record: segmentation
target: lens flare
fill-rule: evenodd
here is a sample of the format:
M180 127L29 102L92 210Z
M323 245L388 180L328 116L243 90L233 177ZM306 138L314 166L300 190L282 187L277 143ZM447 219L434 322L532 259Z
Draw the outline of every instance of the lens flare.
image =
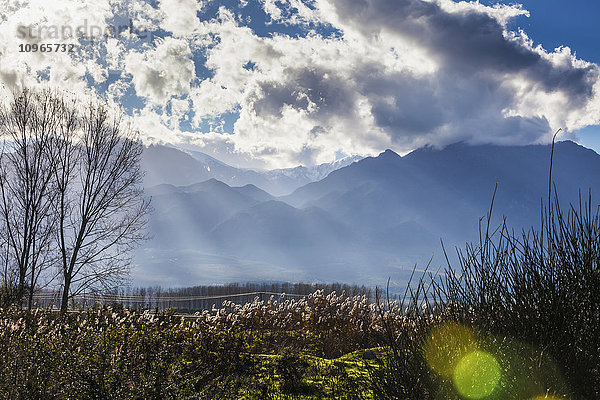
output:
M533 398L530 400L564 400L558 397L546 395L541 395Z
M467 327L454 323L449 323L434 328L430 333L424 347L424 354L430 368L438 374L449 378L453 376L455 368L461 359L466 355L474 351L479 347L472 331Z
M501 369L499 363L493 355L482 351L473 351L462 358L458 363L454 371L453 379L456 388L461 395L470 399L482 399L491 395L498 385L501 377Z

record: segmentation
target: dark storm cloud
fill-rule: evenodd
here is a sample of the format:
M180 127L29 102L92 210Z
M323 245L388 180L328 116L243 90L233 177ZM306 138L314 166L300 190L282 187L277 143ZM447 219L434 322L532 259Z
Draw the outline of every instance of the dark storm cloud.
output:
M535 93L543 105L545 96L560 92L564 95L564 106L569 110L582 109L593 97L593 84L598 81L598 66L575 63L568 55L557 62L542 51L534 48L523 35L508 32L497 19L476 7L454 12L446 11L439 3L419 0L336 0L331 3L339 21L375 44L381 32L397 34L402 40L425 52L437 65L435 72L423 74L412 71L394 71L374 60L356 61L350 76L311 67L288 69L283 80L262 83L255 99L254 110L260 115L281 116L282 107L287 105L296 109L309 111L317 126L327 125L324 121L333 116L352 118L358 97L367 99L375 125L387 133L394 143L407 146L419 145L425 142L442 145L459 140L521 144L536 142L556 129L549 121L548 109L528 109L523 117L513 112L522 100L513 82L516 78L526 94Z
M424 78L417 78L404 74L397 74L387 75L383 71L371 74L365 73L360 83L361 91L371 99L372 111L376 124L381 127L390 128L396 132L400 127L403 132L418 135L428 133L442 125L446 118L446 113L436 90L436 83Z
M422 143L445 144L461 140L484 141L492 140L504 143L532 143L551 130L548 120L543 117L526 118L517 116L507 117L501 111L514 102L514 95L511 90L503 87L501 80L488 76L473 76L458 74L448 71L441 71L433 76L416 77L408 73L386 74L384 69L373 66L360 71L359 91L370 99L372 113L378 126L384 128L397 144L409 146Z
M338 0L332 3L341 21L348 21L365 34L375 34L384 29L398 34L427 49L434 58L438 58L445 69L453 69L465 74L479 74L524 73L530 79L542 85L546 91L560 90L574 97L589 97L591 93L590 82L598 79L597 67L579 68L575 67L558 69L549 61L519 40L505 36L503 26L492 16L473 10L466 12L451 13L442 9L438 3L419 0Z
M260 91L254 94L253 102L254 110L257 114L281 117L284 105L290 106L295 109L307 111L316 119L325 119L334 115L343 117L353 113L355 105L355 93L335 72L311 67L311 68L300 69L288 68L283 75L284 81L266 81L259 84Z

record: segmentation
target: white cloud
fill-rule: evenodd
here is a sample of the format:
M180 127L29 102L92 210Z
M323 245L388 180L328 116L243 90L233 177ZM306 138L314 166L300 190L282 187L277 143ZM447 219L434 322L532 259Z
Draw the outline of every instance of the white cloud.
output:
M151 104L162 103L170 97L189 93L191 81L195 78L194 71L194 64L191 58L192 54L186 41L172 38L165 38L152 49L141 52L134 52L129 54L126 59L126 71L131 74L137 95L146 98Z
M73 36L77 29L88 35L106 30L106 19L110 12L110 7L107 1L100 1L84 4L67 0L56 0L51 3L41 0L32 0L27 2L5 2L0 5L4 22L0 25L0 83L7 89L11 90L16 87L35 86L40 81L50 85L78 92L89 91L83 78L87 70L94 77L101 79L102 73L96 64L82 64L77 52L73 54L61 52L33 52L21 51L20 45L64 44L77 43Z
M506 32L506 22L516 16L529 14L519 6L502 6L488 7L476 2L429 1L411 0L335 1L321 0L319 11L324 20L343 30L343 39L304 38L296 39L274 38L269 44L282 55L264 77L256 74L243 99L241 118L235 126L235 142L237 147L280 165L306 160L308 153L313 163L338 151L372 153L387 145L403 152L424 144L444 145L458 140L520 144L547 141L558 127L573 130L598 121L598 66L575 59L565 48L549 52L532 44L523 32ZM273 19L284 18L272 8L280 3L266 2L265 7Z
M197 0L161 0L159 3L159 8L163 15L164 16L160 27L178 36L184 36L193 34L200 25L200 22L196 14L202 9L202 2L198 2Z
M508 5L499 3L492 6L487 6L477 1L459 1L457 2L453 0L434 0L430 2L439 4L442 10L452 13L464 13L475 12L487 15L497 20L501 25L505 26L511 20L519 16L530 16L529 11L525 10L521 4L514 4Z
M239 104L241 94L232 89L228 89L220 84L216 83L211 79L205 79L199 86L195 87L191 90L190 95L195 113L195 123L198 127L203 117L215 117L219 115L230 111Z

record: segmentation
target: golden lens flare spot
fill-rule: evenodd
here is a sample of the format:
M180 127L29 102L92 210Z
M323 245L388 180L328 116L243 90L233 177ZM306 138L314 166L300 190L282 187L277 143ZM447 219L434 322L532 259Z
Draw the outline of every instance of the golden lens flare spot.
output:
M491 395L498 385L501 378L501 368L498 362L494 356L488 353L481 351L475 351L466 355L460 360L455 369L453 377L455 386L460 395L469 399L482 399Z
M474 351L479 347L472 331L468 328L462 325L455 323L449 323L434 328L430 333L424 347L424 354L430 368L436 373L449 378L453 376L455 368L461 359L466 355Z

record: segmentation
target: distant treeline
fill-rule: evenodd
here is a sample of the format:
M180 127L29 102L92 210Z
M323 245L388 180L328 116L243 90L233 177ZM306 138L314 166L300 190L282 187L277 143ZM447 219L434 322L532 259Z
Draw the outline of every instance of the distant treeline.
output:
M232 283L225 285L206 285L183 288L140 287L123 289L118 294L122 301L115 301L127 307L142 308L157 307L161 309L168 308L174 308L180 311L188 311L208 309L215 305L219 306L225 301L231 301L241 304L251 302L257 297L261 300L268 300L271 296L291 298L296 298L313 293L318 290L322 290L325 295L335 292L351 297L356 296L365 296L373 301L375 297L375 291L370 287L337 283L291 283L287 282L265 283L249 283Z

